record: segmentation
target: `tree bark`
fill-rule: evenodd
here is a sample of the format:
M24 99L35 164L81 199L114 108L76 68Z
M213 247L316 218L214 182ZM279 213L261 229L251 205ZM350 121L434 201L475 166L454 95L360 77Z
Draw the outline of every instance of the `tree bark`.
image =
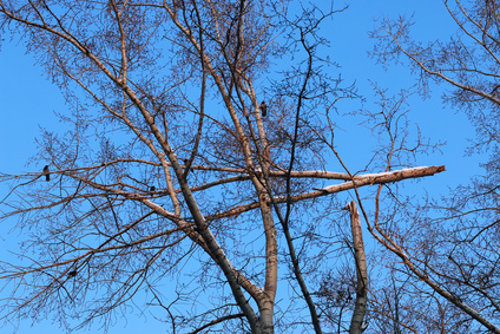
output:
M349 334L359 334L363 332L363 321L366 310L367 300L367 292L368 286L367 267L361 228L359 211L358 213L355 201L352 201L344 208L350 211L351 220L351 228L353 239L353 245L357 276L356 293L355 308L353 313L349 330Z

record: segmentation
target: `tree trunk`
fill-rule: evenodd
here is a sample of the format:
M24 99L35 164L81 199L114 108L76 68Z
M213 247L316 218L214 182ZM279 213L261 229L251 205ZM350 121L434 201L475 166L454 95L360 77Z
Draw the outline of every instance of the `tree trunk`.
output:
M274 327L273 318L274 314L273 309L273 304L270 302L266 302L268 305L263 308L260 309L260 318L258 319L257 328L257 333L260 334L274 334Z
M351 227L353 239L354 254L355 260L357 277L356 292L355 308L353 313L349 330L349 334L358 334L364 332L363 321L366 310L367 300L367 266L363 240L359 213L357 209L355 201L352 201L344 208L350 211L351 221Z

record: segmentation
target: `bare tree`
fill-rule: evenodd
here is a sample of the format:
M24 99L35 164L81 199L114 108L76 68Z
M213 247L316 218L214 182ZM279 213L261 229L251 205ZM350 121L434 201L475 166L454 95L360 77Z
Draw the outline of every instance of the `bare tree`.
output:
M500 219L498 186L499 182L499 139L498 132L500 104L499 95L499 24L499 5L497 1L465 1L442 1L458 30L447 42L440 40L425 44L411 38L412 21L405 18L397 20L382 20L372 34L376 42L373 53L377 60L386 65L396 62L408 62L413 70L417 73L420 90L424 95L430 94L431 82L444 85L448 90L444 98L445 102L465 112L476 129L477 135L467 152L471 155L480 152L489 156L488 161L483 164L484 174L465 181L454 191L444 198L431 198L425 204L408 203L399 217L411 222L411 235L399 230L399 237L391 237L385 232L380 234L390 242L385 245L400 258L407 267L400 279L405 282L400 290L400 295L426 297L430 309L420 311L430 327L420 330L462 331L466 329L478 331L472 320L476 320L494 333L500 332L498 325L493 319L498 319L500 274L498 268L500 257L498 250ZM383 221L395 218L384 215Z
M330 115L339 100L354 97L354 92L326 74L319 49L325 44L319 33L320 23L336 11L317 8L303 9L296 18L286 10L288 1L114 1L0 1L0 25L5 33L24 36L28 50L34 54L65 95L72 112L61 116L69 124L67 134L44 132L39 160L50 164L50 182L38 182L41 171L1 177L13 190L1 201L10 208L1 218L16 217L19 227L31 231L17 262L3 262L0 277L11 293L1 305L4 319L35 318L51 312L69 329L76 318L82 326L100 318L108 325L112 314L126 307L138 293L144 292L155 306L162 308L173 330L268 333L297 326L321 333L321 317L328 317L328 310L319 309L310 285L317 268L336 245L327 236L317 234L315 229L330 218L332 194L349 190L356 194L371 235L400 258L416 277L486 326L490 324L422 271L381 224L379 206L381 189L402 180L430 176L444 171L444 166L417 167L402 156L426 146L420 142L408 149L406 127L392 127L401 120L396 108L371 114L388 135L368 172L353 172L345 165L334 141L335 123ZM284 302L280 312L277 303L278 282L299 288L293 298L302 302L297 306ZM377 207L372 221L362 205L361 188L375 186ZM326 160L335 158L346 170L335 173L324 168ZM290 277L279 278L278 265L290 266ZM287 60L287 68L271 69L277 59ZM305 211L319 211L316 218L304 217ZM177 311L185 303L198 306ZM306 247L314 243L316 251ZM301 220L311 220L299 227Z

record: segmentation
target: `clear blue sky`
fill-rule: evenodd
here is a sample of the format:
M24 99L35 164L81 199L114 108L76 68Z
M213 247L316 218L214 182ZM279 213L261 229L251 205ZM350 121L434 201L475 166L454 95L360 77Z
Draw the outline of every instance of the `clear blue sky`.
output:
M53 112L65 113L66 108L57 88L48 80L41 67L36 64L30 55L26 55L22 44L5 40L0 51L0 173L19 174L29 171L39 171L44 164L27 164L38 149L34 139L40 132L40 127L51 129L60 127ZM385 71L366 55L373 43L368 39L368 31L374 27L373 19L385 16L394 18L401 14L410 15L414 13L415 24L414 37L424 41L447 37L455 29L441 2L436 0L414 1L388 0L382 1L354 0L347 11L326 22L332 43L331 57L342 66L342 75L346 82L356 82L359 92L369 99L372 95L368 79L376 80L383 86L391 89L393 93L414 83L414 78L404 66L396 66ZM446 165L447 172L422 182L427 189L445 193L448 186L453 186L462 181L464 174L478 173L478 160L464 157L464 150L467 144L467 137L473 137L473 131L465 117L452 111L441 103L441 88L435 87L432 96L425 101L416 96L410 99L411 118L419 123L423 135L447 143L443 150L444 154L434 154L420 159L421 165ZM167 327L149 317L147 322L133 311L125 324L122 318L116 320L116 325L109 329L109 333L160 332ZM348 155L348 161L351 165L362 164L358 156L363 155L364 142L370 133L354 126L343 130L345 134L338 139L347 143L357 136L357 145L350 144L341 152ZM30 327L31 323L21 321L19 333L56 333L63 332L52 322L37 323ZM14 221L6 221L1 227L2 258L7 247L22 237L15 233L14 238L6 236L6 232L12 225ZM8 191L4 184L0 184L0 197ZM97 333L102 331L94 326L89 332ZM336 0L336 6L341 6L341 2Z

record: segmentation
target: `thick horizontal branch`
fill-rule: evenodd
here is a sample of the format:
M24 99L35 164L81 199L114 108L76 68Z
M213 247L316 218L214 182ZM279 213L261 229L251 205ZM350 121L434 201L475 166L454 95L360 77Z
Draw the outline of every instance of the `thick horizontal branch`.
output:
M410 168L388 172L367 174L356 176L350 181L341 184L329 186L324 188L318 189L317 191L301 195L293 196L292 198L300 199L301 196L307 196L304 198L312 198L319 194L332 193L338 192L356 187L368 185L396 182L404 179L417 178L434 175L434 174L442 172L445 170L445 165L439 166L427 166Z
M291 197L291 202L297 202L302 200L311 199L351 189L368 185L381 184L390 183L412 178L417 178L429 176L445 171L445 165L439 166L428 166L409 168L395 171L378 173L373 173L355 176L349 181L339 184L333 185L318 189L314 191L292 196ZM246 204L235 207L230 210L212 215L207 217L207 219L214 219L235 216L247 211L258 208L260 204L257 202ZM287 200L286 195L273 198L276 203L283 203Z

